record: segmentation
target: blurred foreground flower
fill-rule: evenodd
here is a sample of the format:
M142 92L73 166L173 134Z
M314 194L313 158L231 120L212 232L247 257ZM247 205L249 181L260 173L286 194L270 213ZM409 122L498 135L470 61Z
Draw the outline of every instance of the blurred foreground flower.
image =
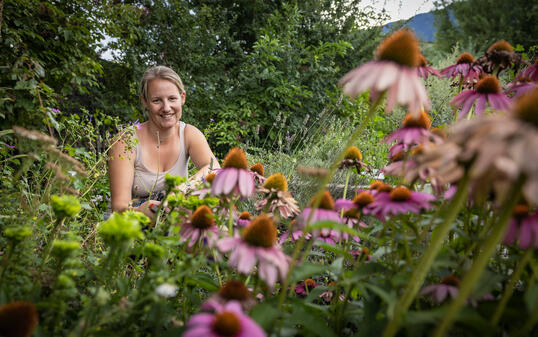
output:
M230 266L236 268L240 273L247 274L251 272L258 263L258 272L260 279L264 280L269 287L273 287L279 277L282 279L287 275L289 264L289 259L276 244L277 238L277 231L272 219L267 215L262 214L252 220L248 226L243 230L241 238L237 237L227 238L220 239L217 243L217 248L223 253L231 251L228 262Z
M216 311L220 307L231 301L237 301L241 306L244 311L248 311L256 304L256 300L251 297L251 293L242 281L236 280L230 280L220 287L217 293L214 293L202 306L202 310Z
M410 112L418 116L422 107L429 108L430 104L424 87L417 74L416 68L420 62L420 53L417 37L407 29L402 29L389 36L376 48L376 60L369 62L350 71L337 83L343 87L343 92L352 98L369 89L372 97L377 97L384 92L388 92L387 98L386 111L391 112L396 104L407 106Z
M248 163L246 155L242 149L236 147L231 149L225 157L223 162L222 169L217 170L217 174L212 183L212 193L215 195L228 195L232 193L237 194L243 197L249 197L254 193L255 187L253 173L248 168Z
M35 305L32 302L18 301L16 302L11 302L0 306L0 336L12 337L10 336L19 337L29 337L33 335L33 332L37 326L38 322L38 312Z
M538 249L538 212L530 213L529 210L529 206L525 204L520 204L515 206L513 218L511 220L503 241L504 244L511 244L517 240L519 241L519 247L522 249Z
M228 337L232 336L237 337L259 337L266 336L265 332L249 317L243 314L240 304L236 301L232 301L222 306L218 306L215 313L200 313L192 316L187 323L187 330L184 332L183 337Z

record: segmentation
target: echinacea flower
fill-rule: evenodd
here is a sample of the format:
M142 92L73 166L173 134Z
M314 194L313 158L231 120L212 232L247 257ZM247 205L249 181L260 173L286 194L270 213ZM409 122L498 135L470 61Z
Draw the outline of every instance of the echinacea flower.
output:
M309 292L317 286L320 285L312 279L308 278L298 284L295 288L295 293L299 295L304 296L308 295Z
M241 306L243 310L247 311L251 309L257 302L252 298L251 293L242 281L238 280L230 280L221 286L217 292L211 295L209 299L201 305L202 310L215 311L220 307L231 301L237 301Z
M182 336L185 337L228 337L232 336L237 337L262 337L266 336L265 332L249 317L243 314L240 304L236 301L231 301L222 306L218 306L215 313L201 313L193 315L186 324L186 330Z
M466 52L460 55L457 59L456 64L452 65L440 70L440 74L445 77L454 79L454 78L458 77L458 81L461 83L467 82L473 84L479 79L479 75L484 72L481 66L474 63L474 57L470 53Z
M211 193L211 186L216 176L216 172L209 172L202 180L202 184L198 185L196 189L190 194L193 195L198 195L199 199L204 199L205 197Z
M504 238L503 243L508 245L513 243L518 239L520 248L523 249L538 248L538 211L533 214L529 213L529 206L526 204L520 204L515 206L513 217L510 221L509 226Z
M290 222L289 226L289 230L283 233L282 234L279 239L279 244L283 244L289 238L291 242L294 242L298 240L303 236L303 230L299 229L296 229L296 225L297 221L295 219ZM306 233L305 235L305 239L308 240L312 237L310 233Z
M458 296L459 292L459 288L461 281L456 276L448 275L443 278L439 284L431 285L424 287L420 292L420 296L430 296L436 303L440 304L449 296L454 299Z
M228 195L232 193L237 194L243 197L249 197L254 193L255 187L253 173L248 168L248 162L245 154L243 150L237 147L231 149L225 157L223 162L222 169L218 170L212 184L212 194L217 195Z
M246 211L242 211L244 212L241 212L236 222L239 227L245 227L250 223L251 217L250 213Z
M435 76L437 77L441 77L441 76L440 72L436 69L430 66L428 66L428 62L426 58L421 54L420 53L419 63L416 69L417 71L418 76L423 77L421 78L427 79L430 74Z
M327 303L331 301L334 296L334 290L337 290L337 286L335 282L333 281L332 281L327 284L328 290L324 291L319 297L323 299ZM344 295L340 294L338 297L339 302L340 301L344 301L345 299Z
M314 223L320 221L329 221L340 222L340 217L339 213L334 210L335 204L333 199L329 192L326 190L322 192L320 201L318 207L314 209L313 205L318 197L320 196L316 196L312 198L309 204L310 206L305 208L298 218L297 223L301 227L299 228L304 228L309 220L309 223ZM315 237L316 235L313 233Z
M523 78L528 78L532 81L537 82L538 80L538 58L535 58L535 60L533 64L523 69L516 77L516 79Z
M206 205L200 205L195 211L190 218L190 221L186 222L181 225L180 236L180 241L183 242L189 241L188 246L189 248L195 245L197 242L213 238L218 235L218 228L215 224L214 216L210 208Z
M262 194L262 198L256 202L255 207L257 211L268 212L274 213L276 210L284 218L289 218L294 216L300 212L297 202L288 191L288 186L286 178L280 173L275 173L267 178L262 186L257 190Z
M262 163L256 163L250 167L250 171L253 172L256 184L257 185L262 185L265 181L265 172L264 167Z
M390 193L384 192L376 194L375 199L365 210L365 213L374 215L384 222L388 216L393 216L410 212L419 214L422 209L428 209L432 207L430 203L431 201L435 200L435 196L425 193L412 191L403 186L395 187Z
M24 301L16 301L14 302L10 302L0 306L0 336L15 336L28 337L32 336L35 329L38 323L38 312L35 305L33 303Z
M338 168L342 169L351 168L355 168L358 174L360 173L362 168L366 167L366 164L361 160L363 159L361 151L355 146L351 146L345 151L344 158L340 163Z
M421 110L419 118L417 118L412 114L408 113L404 118L402 122L402 127L393 132L382 140L384 143L389 144L395 141L404 145L402 151L407 151L409 145L415 145L422 144L434 136L429 130L431 126L431 120L425 111Z
M512 99L517 98L527 92L537 87L538 87L538 84L534 82L528 77L522 77L514 79L514 81L507 84L504 89L506 94L509 95Z
M410 112L418 115L422 107L429 108L430 104L424 87L417 74L416 68L420 61L420 53L417 38L410 30L402 29L387 37L376 49L376 60L369 62L350 71L337 83L343 87L343 92L352 98L369 89L372 96L377 96L384 92L387 92L386 112L391 112L396 104L407 106Z
M458 109L461 109L458 115L458 119L462 119L466 116L470 116L470 111L472 106L476 102L474 111L475 115L480 116L483 114L487 102L494 110L506 110L510 105L510 101L502 91L499 81L495 76L486 75L483 78L479 80L474 89L466 90L460 93L451 100L450 104L454 106Z
M335 244L340 240L341 234L339 231L332 229L326 228L322 228L318 230L316 230L315 238L316 236L316 241L320 241L326 243L334 245Z
M262 214L252 220L250 224L242 230L242 237L230 237L221 239L217 243L217 247L222 253L231 252L228 263L232 267L236 268L240 273L247 274L251 272L258 263L258 274L260 278L266 282L269 287L273 287L279 277L282 279L286 276L289 265L289 259L276 244L277 238L277 230L271 217L267 215Z
M480 57L477 61L477 63L481 64L485 72L491 74L495 73L497 77L501 71L508 68L512 65L519 65L521 62L521 57L516 53L514 51L513 47L506 40L500 40L493 43L487 50L484 56Z

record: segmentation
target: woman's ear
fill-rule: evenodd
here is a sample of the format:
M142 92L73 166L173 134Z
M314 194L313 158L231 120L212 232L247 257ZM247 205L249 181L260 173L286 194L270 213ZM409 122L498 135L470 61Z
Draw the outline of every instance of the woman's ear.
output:
M140 99L144 108L147 109L148 109L148 105L146 100L141 94Z
M185 102L186 100L186 92L184 91L183 90L181 94L180 94L182 102L182 106Z

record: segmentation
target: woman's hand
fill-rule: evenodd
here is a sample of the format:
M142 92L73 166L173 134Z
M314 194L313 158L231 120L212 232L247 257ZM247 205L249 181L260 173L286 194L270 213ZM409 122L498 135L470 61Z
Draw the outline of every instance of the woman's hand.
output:
M153 220L155 216L157 209L158 209L161 202L156 200L149 200L145 202L136 207L133 208L133 210L140 212L144 214Z

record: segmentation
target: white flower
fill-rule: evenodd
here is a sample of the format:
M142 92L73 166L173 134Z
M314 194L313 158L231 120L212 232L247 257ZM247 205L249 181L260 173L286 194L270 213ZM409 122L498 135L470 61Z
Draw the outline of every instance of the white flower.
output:
M170 298L176 296L178 288L177 286L166 283L163 283L156 288L155 291L159 296L166 298Z

